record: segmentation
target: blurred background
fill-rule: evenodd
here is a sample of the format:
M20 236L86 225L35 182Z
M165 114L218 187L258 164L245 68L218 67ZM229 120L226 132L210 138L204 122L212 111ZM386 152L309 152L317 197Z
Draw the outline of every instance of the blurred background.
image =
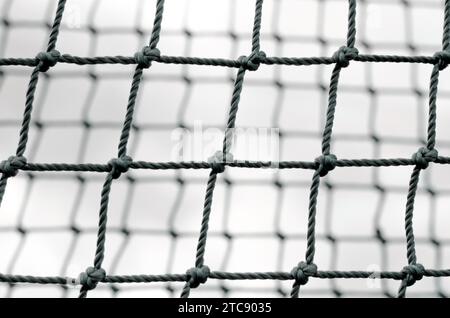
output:
M101 188L105 175L100 173L24 172L10 179L0 211L0 273L75 276L93 263ZM304 260L311 170L289 170L228 168L219 178L214 197L205 262L212 270L235 271L290 271L299 261ZM108 274L146 274L183 273L194 264L208 170L182 171L133 170L114 182L110 196L108 229L104 267ZM316 263L321 270L399 270L407 264L404 217L407 189L412 167L336 168L322 182L318 199ZM117 155L117 146L126 108L134 66L113 65L81 66L60 63L39 78L26 157L30 163L105 163ZM429 79L433 65L352 62L341 74L331 151L339 158L409 158L423 143L426 136ZM192 128L198 121L205 127L225 127L236 69L154 63L144 74L137 103L129 151L134 160L165 161L173 160L173 131L180 127ZM261 66L257 72L247 72L237 118L237 127L279 128L279 160L312 160L321 154L321 138L332 66ZM164 55L235 58L250 53L255 0L166 0L159 48ZM68 0L56 49L63 53L81 56L132 55L149 42L155 9L155 0ZM264 0L260 48L269 56L329 56L345 43L348 3L344 0ZM430 55L441 49L444 0L359 0L357 12L357 49L367 54ZM428 268L450 268L450 167L432 164L421 175L414 217L418 261ZM0 57L32 57L45 49L56 6L56 0L0 0ZM15 154L31 67L0 67L0 160ZM401 282L358 279L312 280L299 292L302 297L371 297L394 296ZM191 292L191 297L279 297L289 295L292 281L209 281ZM99 297L178 297L184 283L100 285L88 295ZM440 76L436 146L442 156L450 155L450 75L445 70ZM73 287L0 284L1 297L74 297L79 291ZM424 278L408 289L408 297L450 295L449 278ZM246 159L235 152L235 159Z

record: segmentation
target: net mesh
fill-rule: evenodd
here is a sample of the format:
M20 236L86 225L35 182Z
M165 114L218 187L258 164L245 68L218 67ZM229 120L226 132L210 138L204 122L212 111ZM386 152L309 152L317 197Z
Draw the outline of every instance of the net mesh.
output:
M217 279L222 294L227 295L233 288L223 282L233 280L276 280L275 290L280 296L299 297L301 285L307 288L314 279L330 280L329 290L337 297L344 293L334 282L338 279L372 278L397 282L397 292L393 293L383 284L382 291L385 295L403 297L420 279L443 278L450 276L450 269L435 269L421 265L420 256L416 257L416 243L430 243L435 250L440 265L440 252L446 240L439 240L432 229L428 239L415 239L413 225L414 205L419 188L419 178L429 166L450 164L450 158L439 155L436 149L436 109L439 73L447 67L450 57L450 1L446 0L444 6L442 49L433 55L395 55L361 54L356 47L357 0L348 0L346 41L335 51L330 57L286 57L268 56L260 49L263 0L255 2L250 54L234 59L163 55L158 48L164 16L164 1L157 0L152 28L147 45L133 56L101 56L85 57L59 53L57 41L64 12L67 7L66 1L60 0L57 4L53 22L48 25L49 35L47 48L34 58L0 58L0 67L28 66L32 68L25 100L25 107L15 154L1 162L0 204L12 179L25 173L32 182L40 172L74 173L79 186L73 190L76 194L68 225L61 228L72 232L72 239L60 272L66 272L81 234L91 232L96 234L96 249L92 264L77 277L57 276L29 276L13 274L0 274L0 281L8 284L9 293L21 283L60 285L66 293L69 287L80 286L79 297L86 297L89 291L106 284L113 292L118 292L123 284L163 282L170 293L188 297L193 289L201 290ZM345 68L356 63L413 63L433 66L429 83L427 121L426 136L418 150L409 158L350 159L338 158L332 153L333 129L338 98L339 79ZM212 67L227 67L232 73L233 87L221 150L213 160L176 162L134 161L129 154L136 151L129 146L131 136L147 129L163 129L166 125L155 119L154 123L142 124L134 115L145 72L151 73L158 64L175 64ZM230 159L234 130L239 113L238 108L241 96L246 87L244 78L268 65L273 66L315 66L330 65L332 69L330 82L319 85L319 90L325 94L327 106L323 116L320 155L314 161L255 161ZM297 232L289 234L281 230L281 198L275 200L274 233L253 233L255 237L274 236L282 247L274 258L279 269L288 239L299 238L307 241L303 258L297 253L291 257L297 258L290 271L236 272L221 270L205 265L205 255L211 238L219 237L227 241L224 259L228 259L237 238L253 235L225 230L208 233L210 217L214 217L213 199L221 174L225 175L222 181L225 189L222 199L226 212L222 222L227 224L232 208L229 197L236 185L226 176L229 169L241 169L310 170L313 180L298 182L309 187L305 218L305 234ZM102 76L93 71L87 71L92 83L80 121L85 132L97 127L121 129L116 156L107 163L37 163L26 160L38 150L27 147L32 123L39 140L44 126L54 124L33 120L35 103L40 102L35 96L39 82L51 78L51 68L61 64L70 64L79 67L106 64L130 65L134 67L124 119L120 124L105 122L98 124L91 122L88 115L94 92ZM169 248L168 274L118 275L114 274L133 235L140 232L160 236L161 230L130 229L126 221L133 209L130 200L139 182L138 175L143 170L187 170L188 168L208 171L199 233L188 233L197 236L194 266L183 273L172 273L174 258L173 246ZM406 265L395 272L379 269L359 270L326 270L315 264L316 242L327 241L330 245L331 263L336 263L336 254L340 241L364 241L368 236L336 237L329 228L331 215L325 216L325 231L316 234L316 213L325 193L328 199L324 210L332 210L335 187L328 177L339 170L373 167L374 181L370 186L380 194L374 215L374 229L370 239L381 245L382 263L386 263L388 245L406 243ZM378 182L378 169L392 166L407 166L411 170L404 211L405 238L388 238L380 227L382 206L386 204L389 191L403 192L401 188L389 189ZM97 228L81 228L77 223L76 218L84 191L90 191L90 176L94 173L105 175L101 192ZM132 186L120 193L125 196L122 219L118 226L108 226L107 221L112 206L110 202L112 189L124 179ZM6 268L6 272L13 272L27 238L33 230L23 225L25 207L20 207L18 226L1 228L2 232L12 231L19 234L19 242ZM186 189L185 178L177 173L176 178L179 188L168 218L171 244L175 246L186 232L178 231L174 221ZM104 269L104 260L108 252L106 235L113 232L124 238L116 249L107 273ZM377 145L390 138L377 135L374 128L376 115L372 113L369 120L371 141ZM282 182L278 175L271 184L280 197L285 196L287 182ZM190 92L183 96L178 116L177 127L186 127L182 119ZM79 151L79 162L83 161L88 149L88 132L81 137L84 148ZM434 200L439 190L425 184L424 191ZM446 296L440 280L436 280L434 294ZM273 84L280 92L285 92L286 84L276 78ZM181 81L191 88L193 81L185 72ZM35 231L58 231L58 227L40 226ZM279 19L277 7L281 1L275 1L272 20ZM281 133L281 138L286 138L298 132L286 130ZM141 38L147 37L146 32L138 27L134 31ZM376 101L377 91L369 85L367 91ZM30 199L31 183L25 191L25 202ZM5 15L2 22L5 29L12 25ZM274 42L281 43L287 39L274 34ZM100 31L89 25L88 29L93 37ZM90 19L94 19L98 5L93 4ZM63 127L71 126L73 121L57 121ZM3 12L7 12L13 1L5 1ZM420 100L424 99L423 92L416 88L415 93ZM357 189L362 185L347 183L346 188ZM236 40L237 34L231 31L225 35ZM183 34L188 38L193 37L192 32L186 29ZM274 123L278 120L280 110L275 108ZM4 120L2 126L15 125L12 121ZM283 94L279 92L276 104L280 104ZM407 1L402 1L405 9L412 5ZM53 8L50 4L47 8L50 16ZM176 286L180 283L184 286L179 292ZM329 44L326 40L319 38L320 43ZM225 261L217 267L227 267ZM281 285L284 280L292 286ZM119 75L112 73L106 76L114 77ZM371 46L362 42L366 48Z

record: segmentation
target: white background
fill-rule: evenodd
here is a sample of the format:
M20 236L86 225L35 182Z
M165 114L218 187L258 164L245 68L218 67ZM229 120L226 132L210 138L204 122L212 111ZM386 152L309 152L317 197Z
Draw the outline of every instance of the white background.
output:
M309 189L312 170L258 170L229 168L219 178L214 198L205 261L213 270L236 271L290 271L299 261L304 260ZM101 186L105 174L89 173L21 173L10 180L0 212L0 273L75 276L93 263ZM146 274L183 273L193 265L208 171L167 171L135 170L114 183L110 197L108 230L104 267L109 274ZM320 270L399 270L407 264L403 216L411 167L384 168L337 168L324 179L318 196L316 262ZM29 162L105 163L117 155L117 145L126 107L134 66L82 66L58 64L39 79L29 143L25 154ZM331 151L339 158L409 158L421 145L426 136L429 77L433 65L351 63L341 74ZM134 122L139 130L132 130L129 151L134 160L170 161L172 150L171 132L181 123L188 127L199 121L205 125L223 127L230 102L236 68L168 65L153 63L142 81ZM281 160L312 160L319 155L331 66L263 66L256 72L247 72L236 123L240 127L273 127L281 130L280 155ZM159 47L163 55L235 58L250 53L254 8L254 0L166 0ZM155 1L105 0L69 0L56 48L62 53L83 56L118 55L131 56L148 42L153 21ZM441 49L444 0L420 0L398 1L358 0L356 48L367 54L430 55ZM261 47L268 56L329 56L346 41L347 1L331 0L264 0ZM431 165L422 175L414 216L418 261L428 268L448 268L450 263L449 167ZM33 57L45 48L56 0L0 0L0 16L10 24L0 23L0 57ZM2 67L0 81L0 160L15 153L31 67ZM394 295L400 281L334 280L312 279L301 291L301 296L334 296L336 292L349 297ZM219 296L243 297L278 296L289 293L292 282L258 281L209 281L192 292L192 297ZM437 148L442 156L450 154L450 95L448 70L440 74L437 128ZM128 297L178 296L183 284L120 285L115 293L110 286L102 285L88 295ZM45 297L76 296L77 289L64 290L59 286L19 285L13 288L0 284L0 295L17 297L36 296ZM430 296L450 292L448 279L425 278L407 290L409 296ZM384 246L375 237L377 227L388 242ZM132 234L127 237L121 231L124 227ZM81 230L80 235L71 230L72 225ZM231 233L233 240L226 239L223 232ZM170 236L169 229L179 234L177 238ZM439 247L431 243L432 238L441 243ZM26 235L19 234L18 227L26 230Z

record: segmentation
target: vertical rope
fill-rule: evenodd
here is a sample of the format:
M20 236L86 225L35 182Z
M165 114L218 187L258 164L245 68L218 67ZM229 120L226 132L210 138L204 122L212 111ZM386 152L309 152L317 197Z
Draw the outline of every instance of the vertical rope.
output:
M330 153L331 147L331 140L337 102L337 93L340 73L341 69L348 66L351 59L355 58L358 52L354 47L356 34L356 0L349 0L348 13L347 40L347 45L340 48L333 56L335 60L336 64L332 72L329 88L327 114L322 137L322 156L316 159L317 167L313 175L310 189L307 237L307 245L305 257L306 263L300 262L298 266L294 267L292 274L295 280L291 290L291 297L296 299L299 295L300 287L308 282L308 277L316 275L317 267L314 263L315 247L315 232L316 222L317 200L320 184L320 178L325 176L329 171L334 169L336 165L336 157Z
M28 140L29 128L30 125L34 99L39 77L39 72L45 72L57 63L60 53L54 50L57 40L66 2L66 0L59 0L57 7L56 12L48 42L47 52L42 52L37 55L38 64L36 65L31 74L26 95L25 107L19 136L19 140L15 156L8 158L9 164L16 162L16 171L10 175L3 173L0 182L0 207L6 190L8 178L16 175L18 169L26 165L26 158L23 156L25 152ZM21 165L17 165L18 161Z
M106 274L102 267L105 249L109 196L113 180L119 178L122 173L127 171L132 160L127 154L127 146L132 125L137 96L142 78L144 68L149 68L153 59L159 57L159 52L156 47L159 41L163 14L164 0L158 0L156 4L156 11L149 47L145 47L141 52L136 53L135 57L137 61L137 65L134 73L128 100L127 109L119 141L118 150L118 158L110 161L109 166L111 170L107 175L102 190L99 217L99 224L97 236L97 243L93 268L88 268L85 273L81 274L82 287L80 291L79 298L86 298L88 290L96 289L97 283L104 279Z
M49 38L47 49L47 53L55 49L60 29L60 27L66 3L66 0L59 0L54 20Z
M248 57L241 57L242 65L238 70L234 84L229 113L223 141L222 152L216 153L215 163L208 179L203 211L201 226L197 247L195 267L187 270L187 280L184 286L180 297L185 298L189 297L191 288L198 287L200 283L205 283L209 275L209 268L204 265L204 257L208 230L214 191L217 178L217 174L225 172L225 161L231 157L230 153L233 141L233 129L235 126L236 118L246 70L255 70L259 67L260 59L260 35L263 0L256 0L253 31L252 36L252 54Z
M444 51L448 51L450 48L450 0L445 0L444 19L443 36L442 47Z
M260 35L262 16L263 0L257 0L256 2L254 18L254 25L252 35L252 53L256 53L260 51Z
M421 170L427 168L430 162L435 162L438 158L438 153L435 147L436 142L437 100L439 76L440 71L447 67L448 63L448 57L449 39L450 17L450 1L446 0L445 5L442 47L443 51L435 54L437 60L431 72L429 94L429 101L428 122L426 147L421 148L412 156L416 164L411 175L408 191L405 215L405 230L407 246L407 255L408 265L404 269L404 277L399 287L397 297L402 298L406 296L406 291L408 286L412 286L416 281L422 278L424 270L422 265L417 263L413 225L414 205Z

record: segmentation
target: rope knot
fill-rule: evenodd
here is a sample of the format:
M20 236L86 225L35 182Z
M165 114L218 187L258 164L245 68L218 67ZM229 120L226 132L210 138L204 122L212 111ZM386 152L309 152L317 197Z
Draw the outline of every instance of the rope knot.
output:
M428 167L429 163L429 162L433 162L437 160L438 156L438 151L435 149L431 149L431 150L425 147L421 147L417 152L412 155L412 159L415 163L416 165L422 169L426 169Z
M56 50L53 50L49 52L41 52L37 54L36 58L39 62L38 64L38 68L40 72L44 72L48 71L50 67L52 67L56 65L60 57L60 52Z
M323 177L327 175L329 171L333 170L336 166L337 157L336 156L332 154L327 154L329 155L323 155L315 159L315 161L318 165L318 168L319 174L322 178Z
M229 153L224 153L221 151L216 151L212 157L208 158L208 162L212 164L212 170L216 173L222 173L225 171L225 167L226 167L225 163L232 162L233 160L233 155Z
M240 56L238 60L241 64L241 65L244 69L252 71L256 71L259 67L262 59L266 58L266 54L262 51L257 51L259 52L253 52L248 56Z
M12 177L17 175L19 170L20 169L24 167L27 163L27 161L25 157L21 156L11 156L6 160L0 162L0 169L4 176L7 177Z
M106 275L106 274L105 270L101 268L97 269L93 267L88 267L85 272L81 273L79 277L80 283L82 285L87 289L90 290L96 288L97 284L105 279Z
M407 280L407 286L410 286L414 284L417 280L421 280L424 276L425 270L424 266L420 264L413 264L415 265L411 265L405 266L402 270L402 272Z
M306 264L308 263L301 261L297 266L292 269L291 274L294 278L296 282L297 282L301 285L305 285L308 281L310 276L313 276L317 274L317 266L314 264Z
M435 53L433 57L437 60L437 65L439 66L439 70L442 70L446 68L450 62L450 51L443 50L445 51L440 51Z
M133 161L131 157L127 156L123 156L119 158L114 158L109 161L108 164L111 170L112 176L115 179L119 178L121 174L127 172L131 163Z
M199 286L200 284L204 284L207 280L210 274L210 270L208 266L202 265L204 266L199 267L195 267L190 269L186 272L188 282L189 282L191 288L195 288Z
M358 56L359 52L356 48L344 46L342 46L334 53L332 58L333 58L340 67L344 68L348 66L351 60L355 59Z
M159 49L155 48L153 48L153 49L148 46L146 46L140 51L136 53L135 54L135 59L138 65L142 67L143 68L148 68L151 66L151 62L159 58L160 57L160 53Z

